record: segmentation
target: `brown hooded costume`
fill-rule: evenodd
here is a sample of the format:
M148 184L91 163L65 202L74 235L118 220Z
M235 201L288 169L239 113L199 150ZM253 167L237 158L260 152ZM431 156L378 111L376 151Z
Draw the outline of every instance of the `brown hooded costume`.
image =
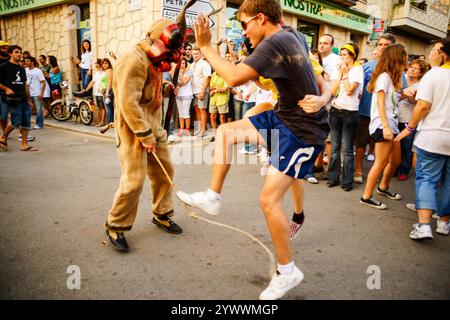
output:
M176 48L172 45L167 47L171 33L180 33L176 24L167 19L161 19L152 24L147 34L147 38L141 41L118 59L114 71L113 89L116 97L115 104L115 121L116 143L122 174L119 187L116 193L105 225L108 230L119 232L129 231L132 227L137 213L139 198L147 175L151 181L153 222L169 232L181 234L182 230L178 226L171 228L174 224L170 218L173 214L172 187L161 168L152 154L148 154L142 144L151 145L156 143L156 154L172 179L173 169L167 146L167 132L161 127L162 107L162 71L167 69L171 62L177 62L181 45ZM168 43L164 44L160 39L165 34L169 36L163 39Z
M148 31L146 39L141 41L118 59L114 69L113 86L115 97L115 118L116 144L122 172L119 187L116 193L105 225L107 234L111 242L118 250L125 251L129 248L122 232L131 230L136 217L140 195L147 174L151 182L153 218L152 222L168 232L178 234L183 230L170 219L173 215L172 186L153 154L149 154L143 146L156 145L155 153L172 179L173 175L173 169L167 146L167 132L161 127L162 117L162 72L169 71L171 63L178 63L177 70L181 59L182 47L186 37L186 30L185 11L197 1L189 0L179 14L177 24L167 19L161 19L154 22ZM208 17L219 12L223 8L213 11L206 16ZM173 83L177 83L177 72L176 70Z

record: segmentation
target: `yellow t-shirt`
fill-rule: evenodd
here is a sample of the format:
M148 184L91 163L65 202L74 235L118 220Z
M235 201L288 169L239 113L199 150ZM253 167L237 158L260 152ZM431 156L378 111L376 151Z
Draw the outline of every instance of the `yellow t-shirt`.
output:
M211 106L220 106L227 105L229 101L230 97L230 91L228 90L225 92L215 93L215 94L211 96L210 103ZM229 87L228 83L221 77L215 72L212 75L210 83L210 88L225 88Z
M264 88L273 92L273 97L276 102L278 99L278 94L277 89L274 83L271 79L266 79L260 75L259 80L259 81ZM323 68L310 51L309 56L313 68L314 74L317 76L321 74L324 70Z
M316 59L312 53L310 51L309 55L309 59L310 58L314 73L317 76L321 74L324 70L322 66L320 64Z

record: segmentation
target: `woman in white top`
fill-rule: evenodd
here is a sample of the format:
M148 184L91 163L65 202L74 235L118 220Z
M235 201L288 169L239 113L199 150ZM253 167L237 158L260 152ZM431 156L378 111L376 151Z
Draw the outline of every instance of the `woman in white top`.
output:
M81 83L82 89L86 89L92 79L92 73L93 57L91 48L91 44L89 40L86 39L82 41L81 48L81 59L71 58L72 62L78 65L80 69Z
M193 99L192 80L192 72L190 71L189 64L186 59L182 59L181 64L180 71L178 81L178 93L176 97L177 109L178 109L179 117L180 130L177 135L179 136L184 135L190 135L190 107Z
M328 170L328 186L333 187L341 184L341 188L345 191L351 191L353 187L354 163L354 143L356 131L358 127L358 109L364 81L364 72L362 67L357 61L359 50L358 46L354 44L348 43L343 46L340 51L341 61L339 68L339 75L337 79L333 81L332 88L332 95L336 97L333 101L330 111L329 116L331 143L331 155ZM343 172L341 181L340 182L341 164L341 146L343 146Z
M403 92L400 98L399 107L399 124L398 128L401 132L410 120L412 116L414 108L416 104L416 93L421 79L428 69L428 64L423 60L417 59L412 61L406 73L407 87ZM408 179L409 173L412 167L413 152L412 148L415 135L414 133L401 141L401 162L398 168L398 177L400 181L404 181Z
M375 162L368 175L364 192L360 202L376 209L387 209L387 206L373 198L373 194L377 181L381 174L383 175L382 179L377 189L377 193L394 200L400 200L402 196L389 190L389 184L392 177L400 162L400 143L394 140L395 135L399 133L398 126L398 103L403 87L403 75L404 71L407 67L407 54L403 46L399 44L395 44L384 49L367 87L368 92L373 92L371 108L371 120L369 126L369 132L375 140Z

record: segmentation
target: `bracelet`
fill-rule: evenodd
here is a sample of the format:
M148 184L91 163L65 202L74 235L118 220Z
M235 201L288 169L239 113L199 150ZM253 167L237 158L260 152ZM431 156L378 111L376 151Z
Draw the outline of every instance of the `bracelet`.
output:
M411 132L412 132L416 131L416 128L409 127L408 123L407 125L406 123L406 129Z
M348 80L348 77L346 77L344 78L340 79L343 81Z

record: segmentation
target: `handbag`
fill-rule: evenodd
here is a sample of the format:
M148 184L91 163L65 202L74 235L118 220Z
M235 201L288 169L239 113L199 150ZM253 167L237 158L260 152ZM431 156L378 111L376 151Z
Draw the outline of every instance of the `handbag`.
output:
M5 95L4 98L4 102L8 105L13 107L16 106L25 100L24 97L20 96L9 95Z

